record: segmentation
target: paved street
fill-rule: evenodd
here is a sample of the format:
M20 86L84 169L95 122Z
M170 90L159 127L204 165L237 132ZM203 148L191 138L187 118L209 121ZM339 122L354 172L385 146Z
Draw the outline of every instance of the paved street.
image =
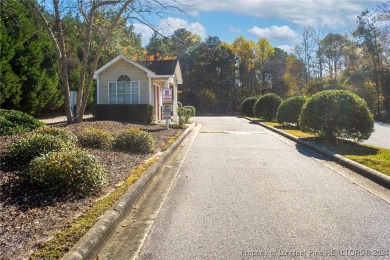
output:
M379 122L375 122L374 128L374 132L371 135L369 139L363 143L367 144L379 147L390 149L390 124Z
M142 223L153 223L143 235L131 234L141 227L126 231L122 237L111 243L117 246L116 251L125 251L126 246L134 243L130 240L136 236L143 237L137 241L142 241L135 258L144 259L326 259L389 259L390 241L390 195L389 191L336 164L300 146L244 119L232 117L207 118L197 117L196 121L202 123L202 127L181 165L175 178L158 211L154 213ZM104 254L119 259L132 259L131 255L117 257L107 249L105 253L101 253L101 259L105 259ZM123 226L136 221L133 215ZM142 202L137 207L142 208Z

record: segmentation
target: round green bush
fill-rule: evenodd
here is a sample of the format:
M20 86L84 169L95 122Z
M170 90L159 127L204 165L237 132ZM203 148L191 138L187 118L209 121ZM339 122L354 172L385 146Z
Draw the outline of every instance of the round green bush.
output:
M114 148L125 152L138 153L146 153L153 152L154 142L153 137L148 133L142 130L134 128L129 128L122 131L114 140L113 144Z
M297 97L292 97L285 100L281 103L278 109L276 117L277 122L281 124L294 124L298 126L299 124L299 118L301 111L302 108L306 101L306 98L303 96L295 96Z
M79 141L81 145L81 146L85 147L94 148L101 148L106 149L110 148L112 143L113 139L112 135L107 131L93 128L85 128L79 137Z
M27 164L36 157L49 152L54 151L68 150L73 149L76 147L75 143L67 143L58 137L57 136L41 134L35 134L25 138L21 139L14 142L10 144L9 148L12 158L22 164Z
M107 182L107 176L103 167L100 163L97 158L92 155L82 151L76 150L66 151L51 152L36 158L31 161L27 175L30 180L38 185L45 187L64 190L67 190L83 194L89 194L103 187Z
M184 125L182 124L187 123L190 116L192 112L192 110L185 107L179 107L178 110L179 121L179 125Z
M327 90L318 93L312 96L303 107L300 116L300 125L302 130L318 134L327 139L344 138L353 139L357 141L361 141L369 138L373 130L374 122L372 113L369 110L365 101L357 95L345 90Z
M196 114L196 108L193 106L184 106L184 108L189 109L191 111L190 116L195 116Z
M258 97L248 97L242 102L240 111L242 116L254 117L255 116L253 110L253 108L255 103L258 99Z
M271 121L275 119L278 108L282 101L281 97L273 93L269 93L259 98L254 105L253 110L255 116L260 118L261 117L269 121Z
M44 125L44 123L23 112L18 111L14 110L10 110L0 109L0 135L9 135L26 132L30 131L36 128Z
M44 126L34 130L33 134L38 134L49 135L57 137L70 146L75 146L77 143L77 136L68 130L63 128L59 128L53 127Z

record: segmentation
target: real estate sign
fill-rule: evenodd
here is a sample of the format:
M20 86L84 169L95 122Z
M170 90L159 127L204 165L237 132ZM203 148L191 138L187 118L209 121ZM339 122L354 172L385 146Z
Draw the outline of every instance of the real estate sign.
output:
M173 110L172 106L165 106L163 107L164 111L163 109L164 113L164 119L171 119L172 112Z
M162 104L166 106L172 105L173 103L172 89L165 89L163 90L162 91Z

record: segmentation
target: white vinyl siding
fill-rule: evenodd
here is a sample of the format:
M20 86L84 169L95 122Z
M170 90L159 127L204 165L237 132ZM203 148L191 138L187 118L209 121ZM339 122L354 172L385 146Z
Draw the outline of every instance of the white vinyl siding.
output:
M109 104L140 104L140 83L137 81L125 82L121 81L117 82L113 81L115 82L109 82L108 84L108 88Z
M122 75L128 75L132 82L138 82L133 84L135 90L138 83L138 99L137 104L149 104L150 100L149 86L150 78L148 78L146 72L127 62L122 60L120 60L104 71L99 75L99 87L100 85L99 94L99 104L116 104L111 101L110 92L110 83L117 82L118 78ZM136 101L136 97L132 95L130 98L135 101ZM116 96L115 99L116 102Z

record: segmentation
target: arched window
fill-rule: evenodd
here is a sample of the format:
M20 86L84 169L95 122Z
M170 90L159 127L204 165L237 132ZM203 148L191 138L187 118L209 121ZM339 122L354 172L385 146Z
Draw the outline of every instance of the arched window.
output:
M115 81L109 82L109 103L112 104L139 104L140 98L140 93L139 82L135 81L131 81L130 77L126 75L122 75Z
M126 81L131 81L129 77L126 75L121 75L118 79L117 81L119 82Z

